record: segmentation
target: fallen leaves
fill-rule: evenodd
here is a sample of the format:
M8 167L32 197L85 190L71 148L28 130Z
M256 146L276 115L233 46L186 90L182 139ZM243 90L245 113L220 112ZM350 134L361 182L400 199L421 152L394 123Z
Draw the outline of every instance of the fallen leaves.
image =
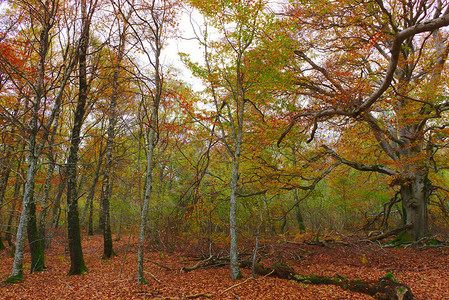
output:
M84 237L83 244L85 259L89 272L84 275L66 276L70 263L65 250L65 242L53 243L55 247L46 250L46 263L48 267L44 272L29 274L29 270L25 270L24 281L17 284L0 286L0 298L5 299L208 299L372 299L370 296L341 289L337 286L326 286L293 282L268 276L252 279L250 268L242 269L243 278L236 281L231 280L228 266L200 268L190 272L182 272L181 268L193 264L186 257L185 249L178 248L177 252L162 254L157 251L148 251L145 262L146 277L150 284L142 285L137 283L137 249L135 240L130 245L120 278L119 276L126 247L126 241L115 242L114 248L118 256L109 260L102 260L102 236ZM418 299L441 299L447 296L447 285L445 280L449 275L449 249L445 248L420 250L414 249L385 249L370 243L355 243L351 244L331 243L326 247L286 243L270 243L266 241L265 244L271 251L261 251L261 257L268 266L280 259L292 266L298 274L308 275L331 276L339 274L350 279L375 280L390 272L399 280L409 286ZM1 252L0 275L2 280L8 277L12 268L12 259L7 250ZM26 252L25 265L29 267L30 255ZM301 256L301 262L296 258Z

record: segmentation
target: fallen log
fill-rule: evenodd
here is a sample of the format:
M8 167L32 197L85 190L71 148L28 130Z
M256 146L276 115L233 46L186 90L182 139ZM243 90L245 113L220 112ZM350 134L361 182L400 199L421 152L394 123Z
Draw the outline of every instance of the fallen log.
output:
M390 273L376 281L365 281L357 279L351 280L338 274L333 277L329 277L312 275L305 276L297 274L294 269L284 264L279 263L269 268L265 268L260 264L256 264L255 270L258 275L267 275L302 283L315 284L335 285L347 290L367 294L378 300L412 300L416 299L411 290L406 284L401 283Z
M370 237L369 238L370 241L378 241L386 238L400 233L405 230L409 229L413 227L413 224L407 224L401 227L390 230L382 234Z

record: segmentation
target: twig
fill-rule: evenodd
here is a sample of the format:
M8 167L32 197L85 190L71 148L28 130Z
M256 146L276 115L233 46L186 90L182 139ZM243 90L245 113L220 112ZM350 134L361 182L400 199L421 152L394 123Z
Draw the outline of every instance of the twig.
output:
M234 285L226 289L219 294L220 296L232 289L241 285L242 285L248 281L254 279L253 277L250 277L248 278L242 282Z
M172 271L173 269L169 267L163 265L159 263L146 258L144 258L145 260L158 266L167 270Z
M151 298L154 300L172 300L189 299L194 299L202 297L210 298L214 297L214 294L206 293L198 293L200 294L186 295L182 297L167 297Z
M65 286L66 284L68 288L69 287L72 291L76 293L76 292L70 285L63 281L59 279L59 281L65 284Z
M163 283L159 280L158 280L156 276L150 272L146 271L143 271L146 273L151 275L155 281L159 283L160 284L161 284Z
M186 295L185 298L189 299L193 299L201 297L211 298L215 295L214 294L206 293L200 293L198 294L190 295Z

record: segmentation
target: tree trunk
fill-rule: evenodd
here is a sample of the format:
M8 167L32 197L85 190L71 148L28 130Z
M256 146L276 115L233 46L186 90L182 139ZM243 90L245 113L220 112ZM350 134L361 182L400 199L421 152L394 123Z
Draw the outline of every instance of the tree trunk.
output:
M83 224L88 210L90 210L89 213L89 224L91 221L91 214L93 214L93 198L94 200L96 186L99 180L101 167L103 161L104 151L102 151L102 144L101 142L100 148L100 152L97 165L96 168L95 173L86 201L81 218L81 224Z
M103 211L104 223L103 233L104 239L104 249L103 258L110 258L114 253L112 245L112 240L110 220L110 200L112 193L112 186L111 182L113 159L113 152L115 133L115 128L117 121L117 102L119 95L119 78L125 43L126 31L126 25L120 35L120 43L118 49L118 53L117 64L114 71L112 84L113 92L110 99L109 112L110 112L108 125L106 147L105 166L102 190L102 197L101 199Z
M38 229L40 241L44 247L49 243L46 243L46 220L48 208L48 203L51 184L51 179L52 179L56 164L56 161L53 155L53 146L58 125L60 111L58 110L55 117L55 123L50 140L48 148L49 167L48 168L45 182L44 187L44 194L42 200L42 211L39 218L39 224Z
M87 269L85 265L82 251L78 207L77 172L79 146L81 141L81 129L84 119L88 91L86 62L89 36L89 27L90 23L87 18L86 7L86 0L81 0L82 26L82 31L80 39L80 43L78 56L79 62L79 94L75 113L73 126L71 134L69 156L67 162L67 204L68 240L71 262L71 266L68 275L83 274Z
M19 195L21 187L23 186L23 182L20 180L21 176L20 171L19 173L20 165L22 160L22 156L19 160L18 167L15 178L15 183L14 188L13 199L11 204L11 208L8 220L8 223L6 231L6 236L5 238L8 243L9 246L13 246L12 239L13 230L13 226L12 226L17 204L17 199L19 199Z
M430 188L431 184L427 176L427 171L416 175L403 184L402 183L400 191L402 200L402 204L405 214L405 224L413 224L413 227L409 230L414 240L418 240L429 234L428 209L428 202L430 194Z
M28 167L26 181L24 191L24 195L22 205L22 211L20 217L16 235L16 241L12 275L5 281L10 282L15 282L23 279L23 257L25 245L26 233L26 229L28 221L29 215L29 207L32 200L33 195L34 191L34 178L36 173L37 167L37 158L34 154L35 144L35 135L31 135L29 144L30 144L29 148L28 163ZM36 122L37 125L37 119Z
M61 183L60 181L59 185L58 190L54 203L53 202L52 217L51 228L56 229L58 228L61 211L61 200L65 189L67 184L67 168L65 166L60 172ZM51 237L48 239L51 240Z
M241 276L240 273L238 261L237 234L237 222L236 218L237 212L237 200L236 193L238 180L239 170L239 152L237 157L233 159L232 168L232 174L230 186L231 189L230 194L230 260L231 276L233 280L237 279Z
M295 188L293 191L293 196L295 204L295 211L296 221L297 221L300 232L301 233L305 233L306 231L306 229L302 214L301 209L299 205L299 201L298 192ZM295 167L296 165L296 158L294 162Z
M23 252L25 247L26 231L29 215L30 207L30 202L33 201L35 178L37 170L37 162L39 155L39 148L37 144L37 140L39 128L38 120L41 107L41 102L44 95L45 61L48 52L49 44L49 33L51 26L48 20L44 20L43 27L40 34L39 47L39 62L37 68L37 75L35 87L35 92L28 133L29 137L27 144L28 158L28 163L26 180L22 205L22 209L16 236L16 246L12 273L10 278L5 281L10 282L15 282L21 280L23 276Z
M37 226L36 209L36 204L33 196L29 204L29 214L27 227L28 239L30 248L31 256L31 264L30 271L31 273L36 272L41 272L45 268L44 259L44 240L40 238Z
M88 234L89 236L93 236L94 235L93 224L93 198L91 202L90 200L89 210L89 214L88 229Z
M147 158L147 166L144 196L143 207L142 206L141 216L140 229L138 249L138 283L146 283L146 280L144 279L143 258L143 251L146 233L147 223L148 221L149 203L152 186L152 172L153 156L155 145L155 137L156 133L154 128L151 127L148 139Z
M10 162L10 156L12 151L12 147L8 145L5 147L7 147L3 164L1 170L0 175L1 173L0 186L0 212L3 205L3 201L6 191L10 174L11 173ZM0 250L6 249L6 247L4 246L1 234L2 231L0 229Z

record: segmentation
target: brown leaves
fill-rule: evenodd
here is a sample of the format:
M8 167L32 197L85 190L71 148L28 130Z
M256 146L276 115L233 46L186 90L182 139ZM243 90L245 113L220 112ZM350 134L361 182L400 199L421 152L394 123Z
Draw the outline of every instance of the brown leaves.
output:
M47 250L47 269L41 273L29 274L29 270L25 269L24 282L12 285L4 285L0 287L1 299L167 299L206 299L214 295L213 299L311 299L373 299L366 295L344 290L339 287L296 283L277 278L267 277L259 277L255 280L248 280L251 276L251 269L242 269L244 278L234 281L230 279L228 266L209 268L200 268L188 273L178 271L184 266L192 265L192 262L186 260L181 249L174 253L148 252L147 257L153 262L145 261L145 268L158 279L154 280L147 274L147 285L138 285L136 277L136 244L131 242L123 268L122 276L119 277L127 240L117 242L114 246L119 257L108 260L101 260L102 236L95 236L83 240L84 255L89 272L85 275L75 276L66 276L69 265L69 258L64 251L64 244L61 240L54 242L55 247ZM331 243L324 247L286 243L271 243L270 254L264 254L264 263L270 265L281 257L300 274L306 275L331 276L340 275L352 280L377 280L390 271L399 281L408 284L418 299L443 299L447 294L447 285L445 280L449 275L449 249L429 249L425 250L407 249L382 249L377 246L353 242L342 244ZM3 279L9 276L12 263L8 250L1 253L0 275ZM162 268L152 262L171 267L173 272ZM29 253L25 254L25 267L29 266ZM301 255L302 260L298 262L297 254ZM226 293L219 295L228 289Z

